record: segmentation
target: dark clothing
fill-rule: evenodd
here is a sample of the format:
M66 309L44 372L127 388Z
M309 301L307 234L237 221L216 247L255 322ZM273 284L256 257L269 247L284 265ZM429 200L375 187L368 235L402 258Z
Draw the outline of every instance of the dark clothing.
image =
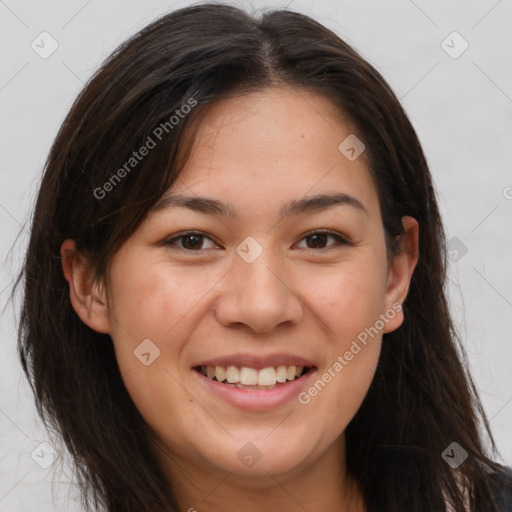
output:
M499 505L499 512L512 512L512 468L504 465L503 469L507 472L506 474L500 473L496 473L492 475L493 482L495 486L495 494L496 500Z

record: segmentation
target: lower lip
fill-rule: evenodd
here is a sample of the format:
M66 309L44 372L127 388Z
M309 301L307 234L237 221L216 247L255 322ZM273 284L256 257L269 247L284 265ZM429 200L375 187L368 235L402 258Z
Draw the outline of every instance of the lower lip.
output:
M294 399L306 387L307 383L316 372L314 369L310 369L307 373L292 381L288 381L282 385L268 390L240 389L236 387L229 386L207 377L195 370L192 370L197 376L202 384L206 386L209 392L219 397L231 405L245 410L258 411L268 410L277 408Z

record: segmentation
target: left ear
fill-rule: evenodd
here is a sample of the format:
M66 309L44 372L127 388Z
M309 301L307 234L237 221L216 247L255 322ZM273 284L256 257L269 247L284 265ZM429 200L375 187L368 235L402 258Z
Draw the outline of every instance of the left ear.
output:
M403 311L401 306L406 299L409 288L412 275L417 263L419 255L419 224L413 217L407 216L403 216L402 222L405 232L402 236L400 253L394 256L391 265L389 266L385 301L386 311L394 310L397 313L386 323L383 329L383 333L392 332L402 325L404 318Z

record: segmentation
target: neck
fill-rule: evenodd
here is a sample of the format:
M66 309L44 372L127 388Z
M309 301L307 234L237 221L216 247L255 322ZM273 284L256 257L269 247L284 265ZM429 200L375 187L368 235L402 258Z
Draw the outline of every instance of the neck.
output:
M285 510L331 510L357 512L365 512L364 502L359 487L352 477L347 473L345 457L345 438L342 434L324 453L314 461L305 462L303 467L293 469L285 473L275 474L265 471L263 475L238 475L232 472L225 472L206 463L197 464L169 452L164 453L160 447L158 455L172 490L180 512L239 512L241 503L245 512L281 512Z

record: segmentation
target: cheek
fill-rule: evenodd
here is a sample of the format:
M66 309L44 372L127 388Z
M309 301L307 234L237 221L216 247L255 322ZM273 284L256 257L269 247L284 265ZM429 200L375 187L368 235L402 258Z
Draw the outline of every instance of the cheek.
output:
M110 307L112 322L112 337L118 363L126 388L137 408L155 430L170 419L177 424L188 419L182 431L190 431L191 425L200 424L202 420L201 411L186 392L177 375L185 369L180 367L190 334L197 327L198 315L204 314L204 302L200 301L220 278L221 274L201 278L195 269L173 268L159 262L143 265L143 257L137 261L121 260L123 265L114 266L111 275L112 294L115 298Z
M335 326L337 330L326 353L322 366L318 368L317 374L303 394L299 398L311 417L323 419L317 427L322 430L322 437L327 444L329 438L331 443L343 431L356 414L364 399L373 380L380 355L382 340L382 334L374 329L366 312L350 315L350 310L347 314L347 320L340 319Z
M310 408L312 414L326 419L330 424L330 432L335 433L343 430L356 413L362 402L373 379L380 354L382 335L382 324L381 317L385 303L383 267L374 259L362 257L351 262L336 272L331 271L324 276L316 275L314 291L309 293L308 305L328 328L327 335L329 339L318 375L303 397L303 403L309 400L305 406Z
M196 283L191 286L176 286L179 275L170 271L154 273L139 266L137 271L131 273L126 269L124 275L131 275L130 279L118 280L112 312L112 317L116 318L112 336L119 368L128 393L141 415L160 437L164 437L171 424L173 431L173 444L177 450L181 443L185 446L191 442L187 436L195 437L204 421L202 409L197 406L181 381L180 363L188 337L197 322L194 313L198 307L199 298L204 294L203 285Z
M343 369L339 370L340 366L330 366L322 376L329 375L330 380L320 392L315 397L311 398L311 404L310 414L315 417L322 418L323 422L321 435L322 441L327 446L334 441L344 431L357 413L367 393L373 379L378 361L380 350L380 339L374 339L371 346L363 348L349 361L344 356L345 364L338 361ZM312 384L312 388L320 387L316 382ZM323 380L321 374L318 380Z
M361 331L374 325L385 307L385 271L375 259L362 257L349 262L337 270L327 269L324 274L320 272L316 273L314 279L304 276L303 281L305 288L303 294L304 301L324 322L329 328L329 336L334 344L340 348L350 339L355 338Z
M175 334L183 320L197 308L199 302L215 281L215 275L207 280L201 279L191 269L170 269L158 264L142 265L128 262L112 274L112 293L115 298L111 306L112 328L113 338L128 339L131 350L144 339L148 338L155 342L161 349L169 349L169 340L178 340ZM173 342L172 346L176 349L180 347Z

